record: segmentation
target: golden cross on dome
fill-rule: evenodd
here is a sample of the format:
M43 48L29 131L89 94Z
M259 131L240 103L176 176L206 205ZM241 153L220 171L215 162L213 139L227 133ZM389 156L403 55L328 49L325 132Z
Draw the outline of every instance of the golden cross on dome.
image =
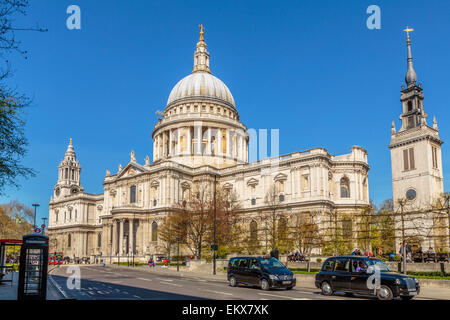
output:
M204 40L203 36L204 32L204 28L202 24L199 25L200 31L200 39L198 40L202 41Z
M406 32L407 32L407 38L409 41L409 32L411 32L415 30L411 28L410 29L407 25L406 29L402 30Z
M70 145L72 145L72 138L70 138Z

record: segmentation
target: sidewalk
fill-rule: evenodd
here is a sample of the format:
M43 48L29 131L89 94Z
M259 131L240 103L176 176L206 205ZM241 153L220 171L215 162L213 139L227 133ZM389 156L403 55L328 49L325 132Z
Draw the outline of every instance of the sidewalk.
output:
M18 272L14 272L6 275L3 279L9 280L13 278L13 283L6 283L0 284L0 300L17 300L18 280L19 276ZM49 279L51 275L48 275L47 290L47 300L58 300L64 298L55 287L54 287Z
M18 272L11 272L4 277L4 280L10 280L13 276L13 280L12 284L8 282L0 284L0 300L17 300L18 275Z

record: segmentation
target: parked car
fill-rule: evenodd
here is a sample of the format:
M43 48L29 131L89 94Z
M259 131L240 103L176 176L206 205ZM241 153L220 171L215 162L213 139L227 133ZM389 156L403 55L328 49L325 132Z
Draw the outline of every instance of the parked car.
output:
M367 295L375 295L381 300L390 300L395 297L399 297L404 300L409 300L420 293L420 288L419 281L415 278L392 272L388 266L381 260L373 257L348 256L329 257L323 264L321 270L315 277L315 285L322 290L322 294L327 295L331 295L336 292L343 292L349 295L355 293ZM378 284L373 281L378 275L380 276Z
M260 288L264 290L269 290L272 288L285 288L288 290L292 289L296 284L296 276L278 260L272 257L235 257L228 260L227 277L231 287L235 287L240 284L243 284L262 287Z

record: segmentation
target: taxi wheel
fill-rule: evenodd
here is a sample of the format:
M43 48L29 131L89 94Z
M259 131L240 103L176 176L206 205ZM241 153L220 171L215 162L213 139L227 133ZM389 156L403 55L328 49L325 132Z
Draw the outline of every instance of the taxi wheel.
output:
M236 287L237 285L237 284L236 280L234 276L231 276L229 280L229 283L231 287Z
M328 282L324 281L326 282L323 282L321 286L322 294L328 296L332 295L333 293L333 291L331 286Z
M270 289L269 283L266 279L262 279L260 285L261 285L261 289L265 291L269 291Z
M383 284L377 292L377 296L379 300L392 300L393 298L393 294L391 289L387 286Z

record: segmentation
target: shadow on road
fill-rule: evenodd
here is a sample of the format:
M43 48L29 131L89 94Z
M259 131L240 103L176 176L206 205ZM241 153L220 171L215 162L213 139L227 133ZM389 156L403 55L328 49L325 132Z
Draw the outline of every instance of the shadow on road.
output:
M67 288L67 283L68 277L57 275L50 275L62 289L68 298L72 299L87 300L158 300L208 300L206 298L160 291L118 284L107 282L87 280L81 279L81 289L71 289Z

